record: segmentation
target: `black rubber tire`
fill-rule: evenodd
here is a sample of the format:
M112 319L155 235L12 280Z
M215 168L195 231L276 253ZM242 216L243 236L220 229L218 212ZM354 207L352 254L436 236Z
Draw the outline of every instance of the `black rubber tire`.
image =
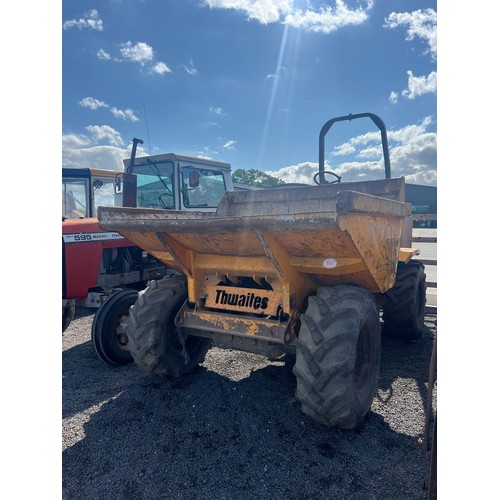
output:
M406 264L402 263L398 263L397 275L394 287L385 293L386 301L383 307L383 316L384 324L382 334L411 341L415 341L421 336L424 326L424 322L426 298L426 277L424 265L419 261L415 260L411 260Z
M211 341L205 338L194 336L183 337L174 323L175 317L187 298L186 281L182 275L174 277L166 277L158 281L153 280L144 291L140 292L138 300L130 310L130 320L126 328L129 339L129 350L137 365L142 369L157 375L164 376L178 377L193 372L199 364L203 362L206 354L211 346Z
M380 322L375 299L371 293L354 285L340 285L332 287L319 288L316 296L309 296L307 310L301 317L301 325L297 342L296 362L293 371L297 379L296 398L302 403L302 411L316 421L327 426L336 426L342 429L351 429L357 427L363 420L370 409L377 389L381 353Z
M429 470L428 487L428 495L427 500L437 500L437 414L435 419L434 424L433 436L431 446L431 453Z
M108 297L104 303L98 308L94 316L91 333L92 341L96 352L100 359L111 365L122 366L133 363L133 358L128 349L128 338L124 328L129 319L129 313L130 307L137 301L138 294L137 290L125 289L114 293Z
M74 317L75 313L75 305L66 305L66 306L62 308L62 331L64 334L64 331L68 328Z

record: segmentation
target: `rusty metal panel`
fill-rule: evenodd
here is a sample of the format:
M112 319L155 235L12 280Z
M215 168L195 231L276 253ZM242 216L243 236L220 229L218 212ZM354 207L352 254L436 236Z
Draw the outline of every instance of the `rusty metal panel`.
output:
M330 184L315 186L294 187L232 192L227 192L223 198L217 210L217 215L238 217L259 216L273 214L288 214L305 213L328 212L336 210L336 195L339 191L350 190L392 200L401 200L402 192L404 192L404 178L358 182L349 182L338 184Z
M340 215L347 213L356 213L379 214L385 216L403 217L411 214L411 204L400 202L395 200L391 200L355 191L344 190L337 193L337 213Z
M173 236L182 246L203 254L228 255L245 256L260 256L264 255L262 246L256 234L252 232L213 232L209 233L200 231L195 233L191 232L187 233L176 233Z
M282 247L286 248L288 253L292 257L300 257L321 258L336 257L355 258L359 256L358 250L347 233L338 228L336 229L316 229L312 231L298 230L293 232L287 231L276 231L273 234Z
M281 322L273 319L232 315L228 313L215 312L203 310L191 310L186 308L176 317L176 324L181 327L243 337L249 337L259 340L267 341L281 344L285 344L285 333L288 326L288 322Z
M372 291L385 292L394 285L399 254L403 217L385 217L354 213L349 213L339 217L339 225L348 232L360 255L363 259L370 273L377 285L378 290L368 289Z

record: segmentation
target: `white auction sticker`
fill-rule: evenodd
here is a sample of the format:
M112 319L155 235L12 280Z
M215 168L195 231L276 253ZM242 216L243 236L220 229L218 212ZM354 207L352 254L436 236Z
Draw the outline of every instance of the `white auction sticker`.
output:
M327 269L332 269L336 267L337 266L337 262L335 259L331 258L328 258L323 261L323 267Z

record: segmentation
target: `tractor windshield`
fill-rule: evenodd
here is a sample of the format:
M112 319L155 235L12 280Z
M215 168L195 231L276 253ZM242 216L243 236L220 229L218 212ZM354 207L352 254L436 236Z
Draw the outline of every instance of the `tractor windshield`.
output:
M182 197L185 208L217 208L226 190L225 182L223 172L216 170L205 169L190 166L182 168Z
M172 161L154 162L148 159L145 163L136 163L134 166L134 173L137 177L137 206L142 207L172 209L175 207L174 174L174 165Z
M89 215L88 199L87 195L88 191L88 179L63 179L62 188L62 215L63 219L76 219L90 216Z
M62 213L63 219L71 219L95 217L99 206L120 206L122 203L122 195L114 193L114 185L115 181L113 173L106 175L100 174L96 174L88 169L75 169L75 177L69 176L63 176L62 183Z

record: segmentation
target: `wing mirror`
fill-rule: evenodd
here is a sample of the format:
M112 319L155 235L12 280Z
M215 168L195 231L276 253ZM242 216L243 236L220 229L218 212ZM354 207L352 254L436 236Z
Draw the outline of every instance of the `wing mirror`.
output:
M189 173L189 187L191 188L195 188L199 186L199 182L200 182L199 178L199 174L197 170L191 170Z
M114 193L116 194L120 194L122 191L122 185L123 173L118 173L115 175L114 184Z

